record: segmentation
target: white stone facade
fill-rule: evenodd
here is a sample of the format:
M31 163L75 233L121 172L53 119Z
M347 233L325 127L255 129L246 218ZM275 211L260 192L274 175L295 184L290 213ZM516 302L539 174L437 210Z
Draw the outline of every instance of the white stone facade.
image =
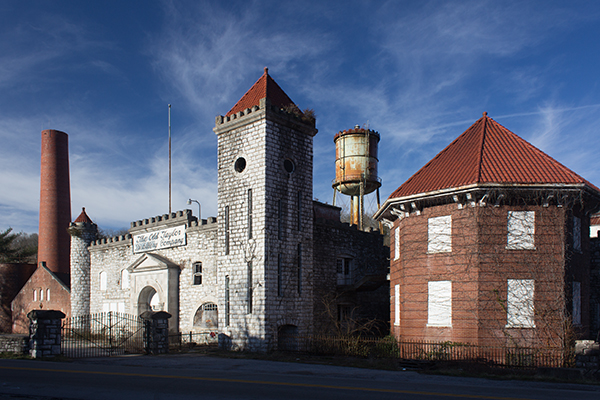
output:
M218 116L215 131L218 137L218 202L219 206L218 263L217 284L220 288L220 304L225 305L224 312L219 314L219 324L235 345L259 349L274 345L280 329L284 327L299 335L308 335L312 329L312 287L311 283L313 265L312 170L313 166L312 139L317 132L313 123L307 123L294 115L272 108L264 98L258 106L228 118Z
M217 224L214 218L198 222L189 209L172 214L170 219L167 215L133 223L129 235L94 242L89 248L91 255L91 285L90 308L91 313L115 311L138 315L147 310L153 294L157 294L155 308L169 312L172 316L169 329L173 332L198 332L210 330L194 325L194 316L199 307L206 303L217 304L216 285L216 240ZM144 232L153 232L183 223L186 225L186 245L135 254L133 252L132 236ZM202 283L194 286L193 265L198 262L202 262ZM106 291L101 289L100 280L101 273L106 273L107 279ZM129 284L123 282L123 271L127 271Z
M213 332L219 335L220 343L238 348L265 350L273 348L292 337L309 335L326 324L317 321L315 310L319 311L320 298L337 290L335 278L337 243L326 245L315 243L315 220L312 189L313 169L313 137L317 132L313 121L271 106L266 98L252 108L227 117L218 116L214 130L218 138L218 217L199 221L187 210L132 223L127 235L95 241L88 248L90 256L89 312L115 311L138 315L150 309L168 311L172 316L168 324L171 332ZM342 237L337 233L349 228L325 224L318 229L319 235L327 236L326 231L337 232L327 238ZM376 245L373 251L381 253L384 248L379 233L359 232L370 237L377 234L377 240L364 240L365 246ZM321 255L329 255L318 262L319 270L315 271L316 248ZM156 238L179 234L183 229L185 234L162 242ZM380 266L386 269L385 256ZM337 216L339 225L339 209L334 207ZM356 246L357 255L363 250ZM384 306L390 300L383 299Z

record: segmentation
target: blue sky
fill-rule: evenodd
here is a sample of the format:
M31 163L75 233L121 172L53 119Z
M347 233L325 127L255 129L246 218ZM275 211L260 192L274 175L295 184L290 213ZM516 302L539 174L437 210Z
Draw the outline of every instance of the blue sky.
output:
M379 170L382 200L486 112L494 119L596 185L600 185L600 73L600 3L591 1L264 1L145 1L6 1L0 3L0 226L30 233L38 230L41 129L57 129L69 133L72 212L75 219L82 206L102 229L128 228L131 221L168 212L167 105L172 103L173 210L198 207L185 205L188 198L201 201L203 218L216 215L216 137L212 131L215 116L225 114L262 74L264 67L301 109L315 109L319 132L314 140L314 198L332 203L331 181L334 177L334 133L363 124L381 133Z

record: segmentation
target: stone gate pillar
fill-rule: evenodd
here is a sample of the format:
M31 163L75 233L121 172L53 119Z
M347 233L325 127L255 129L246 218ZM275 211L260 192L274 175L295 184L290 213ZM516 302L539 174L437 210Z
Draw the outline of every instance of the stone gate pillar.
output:
M145 325L144 330L144 343L147 354L164 354L169 352L169 332L168 319L171 318L171 314L163 311L156 312L150 311L146 311L139 316L144 320Z
M27 315L30 320L30 329L29 352L33 358L53 357L61 354L61 320L66 316L63 312L55 310L32 310Z

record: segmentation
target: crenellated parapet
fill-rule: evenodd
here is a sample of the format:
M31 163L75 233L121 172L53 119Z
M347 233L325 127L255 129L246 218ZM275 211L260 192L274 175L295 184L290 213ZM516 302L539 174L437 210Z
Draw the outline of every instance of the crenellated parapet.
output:
M187 231L209 229L217 229L217 217L211 217L199 220L193 215L191 210L187 209L171 213L131 222L129 232L127 234L101 238L92 242L89 246L96 247L106 247L127 245L131 244L133 236L140 233L148 232L185 224Z
M215 119L215 128L213 128L216 134L229 130L234 129L238 126L246 125L265 116L268 112L271 117L277 117L293 123L299 128L312 136L316 135L317 131L315 128L315 119L304 114L296 107L284 108L273 106L267 97L259 100L259 104L233 114L225 116L219 114Z
M133 234L138 231L146 230L157 227L167 227L179 225L183 223L187 226L191 225L192 221L197 221L197 218L192 215L192 211L188 209L182 210L145 219L131 222L129 232Z

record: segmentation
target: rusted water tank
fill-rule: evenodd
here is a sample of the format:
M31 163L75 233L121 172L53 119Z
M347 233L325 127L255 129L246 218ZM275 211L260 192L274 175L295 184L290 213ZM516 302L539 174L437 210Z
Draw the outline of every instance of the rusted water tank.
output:
M379 133L369 129L360 128L359 126L355 126L355 128L338 132L334 137L334 142L336 146L336 177L332 184L332 187L343 194L351 196L356 196L367 194L373 192L381 186L381 181L377 175L378 153L378 145L380 138ZM363 187L361 194L361 186Z

